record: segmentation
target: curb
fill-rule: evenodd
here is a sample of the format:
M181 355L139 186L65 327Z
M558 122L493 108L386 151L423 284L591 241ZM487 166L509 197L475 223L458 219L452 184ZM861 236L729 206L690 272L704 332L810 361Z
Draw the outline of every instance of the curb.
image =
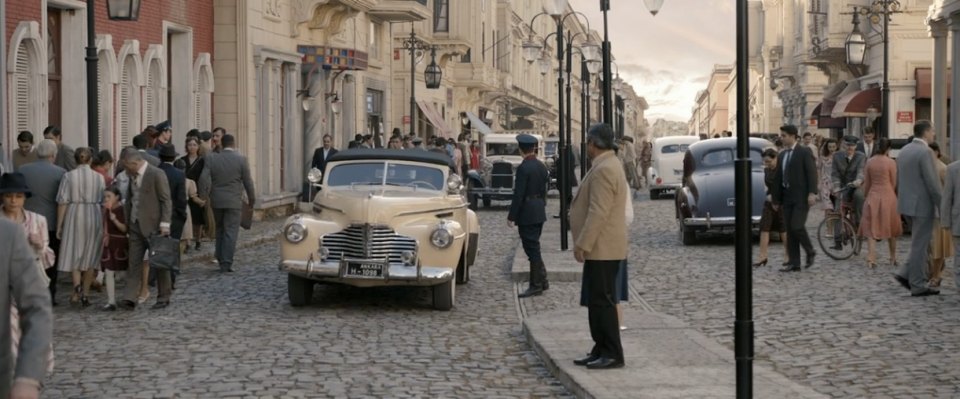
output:
M564 387L578 398L585 399L594 399L595 397L581 384L572 378L569 374L565 373L535 338L529 329L525 319L522 323L522 332L528 343L533 349L551 375L558 379Z

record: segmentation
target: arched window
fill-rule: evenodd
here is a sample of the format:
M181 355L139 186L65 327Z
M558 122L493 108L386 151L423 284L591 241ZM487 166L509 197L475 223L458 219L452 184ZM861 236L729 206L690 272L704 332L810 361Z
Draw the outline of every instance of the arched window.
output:
M137 76L138 67L135 56L131 55L126 55L122 64L118 88L117 89L118 97L117 101L118 111L118 120L120 143L120 147L132 145L132 140L134 136L138 134L140 129L139 104L140 87L138 83Z
M8 53L7 75L8 79L8 121L7 130L4 141L8 144L12 142L12 135L16 135L18 131L29 130L36 135L42 130L47 119L46 83L46 58L42 52L43 44L39 29L39 25L36 21L26 22L20 23L10 39L11 48Z
M194 75L193 102L194 128L201 130L210 130L212 127L212 92L214 91L212 70L209 53L200 53L194 64Z
M121 147L117 142L114 126L115 115L114 110L114 97L116 82L116 71L117 67L116 62L115 55L108 39L105 39L107 43L102 43L98 52L98 68L97 68L99 87L98 88L98 109L99 117L98 124L100 132L100 140L98 144L100 149L108 149L115 153Z
M144 124L154 125L165 120L162 110L163 103L161 95L163 91L161 66L158 59L155 58L150 61L148 73L143 95Z

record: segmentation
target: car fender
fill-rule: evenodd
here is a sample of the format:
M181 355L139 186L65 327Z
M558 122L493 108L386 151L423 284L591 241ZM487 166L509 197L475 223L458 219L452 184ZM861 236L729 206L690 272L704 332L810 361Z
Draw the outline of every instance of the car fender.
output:
M677 218L684 218L691 217L696 209L696 200L689 187L684 187L679 190L676 196L676 214Z
M479 171L471 169L467 172L466 176L468 181L470 182L472 187L485 187L483 179Z

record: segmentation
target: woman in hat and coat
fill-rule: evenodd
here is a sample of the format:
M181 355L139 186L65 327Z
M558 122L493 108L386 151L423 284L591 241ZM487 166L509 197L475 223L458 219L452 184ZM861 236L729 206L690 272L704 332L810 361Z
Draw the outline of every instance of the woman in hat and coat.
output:
M101 206L105 184L103 177L89 166L93 156L91 148L78 148L75 152L76 168L63 176L57 197L58 207L57 235L61 240L59 271L71 272L74 288L70 303L78 303L85 307L90 305L87 295L101 261L103 229Z

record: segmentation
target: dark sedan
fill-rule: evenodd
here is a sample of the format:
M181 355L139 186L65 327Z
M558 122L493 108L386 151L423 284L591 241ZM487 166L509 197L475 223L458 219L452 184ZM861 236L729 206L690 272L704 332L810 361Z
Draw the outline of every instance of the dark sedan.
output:
M713 231L733 231L735 227L735 194L734 161L736 157L736 138L720 138L700 141L690 145L684 156L682 186L676 197L676 217L678 224L680 238L684 245L691 245L696 243L698 232ZM760 138L750 138L750 152L752 163L752 226L758 227L765 197L764 176L761 154L764 149L774 147L770 141Z

